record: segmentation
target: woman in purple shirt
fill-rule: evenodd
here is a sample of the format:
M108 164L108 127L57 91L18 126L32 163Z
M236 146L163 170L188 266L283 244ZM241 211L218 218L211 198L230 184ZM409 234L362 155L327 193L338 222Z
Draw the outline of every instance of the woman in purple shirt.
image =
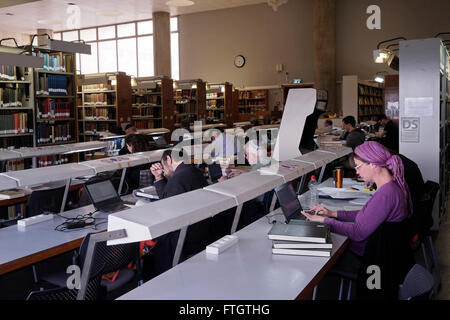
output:
M350 250L359 257L363 257L366 243L370 235L384 222L398 222L412 215L412 204L409 189L404 179L402 159L396 155L391 155L387 149L379 143L374 141L369 141L357 147L354 152L354 156L355 168L357 172L366 182L370 181L374 181L378 187L376 192L361 210L355 211L332 211L318 204L311 209L316 211L316 215L311 215L303 211L303 213L309 221L325 222L330 225L330 231L347 236L351 241Z

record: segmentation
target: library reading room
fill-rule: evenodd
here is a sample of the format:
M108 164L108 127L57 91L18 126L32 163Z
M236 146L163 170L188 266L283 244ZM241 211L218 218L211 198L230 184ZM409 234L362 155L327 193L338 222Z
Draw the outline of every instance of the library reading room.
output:
M77 0L6 0L0 4L0 301L94 301L167 300L175 307L161 309L175 319L189 316L231 318L276 316L280 308L276 301L307 301L308 307L329 300L338 306L344 301L450 300L450 224L448 220L450 141L449 0ZM297 302L293 312L302 310Z

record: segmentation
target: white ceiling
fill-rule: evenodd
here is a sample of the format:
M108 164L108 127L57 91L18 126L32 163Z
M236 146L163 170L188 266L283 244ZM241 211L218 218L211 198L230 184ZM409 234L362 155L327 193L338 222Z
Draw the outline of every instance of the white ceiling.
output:
M101 25L147 19L151 18L152 12L161 11L170 12L172 16L190 13L222 9L255 4L267 2L267 0L193 0L195 4L187 7L169 7L165 4L168 0L42 0L33 2L5 7L0 7L0 30L21 33L35 33L37 28L50 29L57 31L70 29L66 26L75 20L70 18L76 15L67 11L71 6L67 3L73 3L80 8L80 23L79 28L83 28ZM105 16L105 10L107 14L121 13L119 16Z

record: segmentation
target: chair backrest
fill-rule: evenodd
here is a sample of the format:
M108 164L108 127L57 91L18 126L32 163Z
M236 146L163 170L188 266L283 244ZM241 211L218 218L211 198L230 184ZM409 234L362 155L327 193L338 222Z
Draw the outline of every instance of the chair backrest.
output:
M31 217L42 213L46 211L54 213L58 213L60 212L64 194L65 190L65 186L61 186L61 187L49 189L40 190L36 190L32 192L28 200L26 207L26 217Z
M427 270L419 264L415 264L408 273L405 278L402 285L399 290L398 299L401 300L428 300L430 297L434 286L434 282L433 275Z
M415 263L413 253L409 243L409 226L406 220L399 222L385 222L381 224L369 238L367 242L358 278L358 295L363 299L369 299L396 300L398 295L398 289L408 272ZM369 266L377 266L381 272L380 277L381 289L369 289L366 283L373 274L367 271Z

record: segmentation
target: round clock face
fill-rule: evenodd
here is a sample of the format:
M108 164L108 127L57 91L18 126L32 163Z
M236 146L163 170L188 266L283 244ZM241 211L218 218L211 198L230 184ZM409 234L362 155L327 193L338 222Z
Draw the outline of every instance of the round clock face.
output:
M244 56L240 55L237 55L234 62L236 67L240 68L244 66L245 62L245 60Z

